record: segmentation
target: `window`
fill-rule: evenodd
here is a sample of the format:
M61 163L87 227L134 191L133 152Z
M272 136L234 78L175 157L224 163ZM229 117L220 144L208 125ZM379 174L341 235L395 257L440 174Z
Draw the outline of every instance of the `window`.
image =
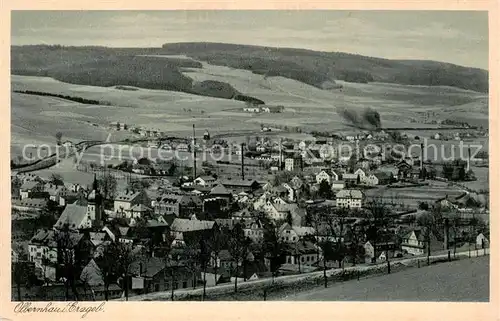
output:
M154 285L155 291L156 292L160 291L160 283L159 285L158 283Z

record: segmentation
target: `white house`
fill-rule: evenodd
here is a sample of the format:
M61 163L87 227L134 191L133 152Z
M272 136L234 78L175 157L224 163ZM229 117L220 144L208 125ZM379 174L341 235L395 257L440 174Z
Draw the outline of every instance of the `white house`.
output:
M279 234L283 242L292 243L294 243L298 241L304 239L302 238L308 235L315 235L315 231L314 228L310 227L296 226L292 226L288 223L284 223L280 228L279 230Z
M324 170L323 170L316 174L316 180L317 184L319 184L324 180L328 182L330 185L332 180L336 181L339 180L338 176L335 172L331 171L328 172Z
M359 177L361 183L366 183L366 179L367 175L365 171L363 169L359 168L353 173L358 177Z
M364 182L366 185L373 186L379 185L379 180L377 176L373 174L368 175L370 176L365 177L365 181Z
M336 203L337 207L360 208L362 208L362 204L364 197L362 191L353 189L346 189L344 190L340 190L336 195Z
M127 191L122 193L121 193L115 198L114 203L114 212L117 213L123 213L126 211L130 210L130 208L134 205L138 204L140 200L140 192Z
M412 255L420 255L424 254L425 247L424 240L422 233L418 230L414 230L405 235L402 240L401 247L402 250Z
M282 185L287 191L287 195L288 201L293 202L295 201L295 192L293 188L288 184L287 183L283 183Z
M200 176L194 180L194 184L197 185L208 187L214 187L216 184L216 180L213 176L207 175L205 176Z
M344 189L345 187L345 182L342 180L335 180L331 182L331 189L335 191Z
M476 240L476 244L478 249L487 248L489 247L489 241L483 233L481 233L477 235Z

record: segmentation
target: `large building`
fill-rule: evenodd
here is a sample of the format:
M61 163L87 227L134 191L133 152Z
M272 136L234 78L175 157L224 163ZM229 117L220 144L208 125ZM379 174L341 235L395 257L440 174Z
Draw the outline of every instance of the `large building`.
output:
M352 189L346 189L344 190L340 190L336 195L336 203L337 207L350 208L362 208L364 196L362 192L363 191Z

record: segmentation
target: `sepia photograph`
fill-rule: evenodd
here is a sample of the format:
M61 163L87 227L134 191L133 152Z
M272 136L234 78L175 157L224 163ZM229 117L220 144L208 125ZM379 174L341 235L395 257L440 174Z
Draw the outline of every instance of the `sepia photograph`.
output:
M489 41L488 11L318 10L114 10L98 11L14 10L10 12L10 133L11 301L18 303L16 312L29 311L33 301L70 301L76 309L79 301L309 301L490 302Z

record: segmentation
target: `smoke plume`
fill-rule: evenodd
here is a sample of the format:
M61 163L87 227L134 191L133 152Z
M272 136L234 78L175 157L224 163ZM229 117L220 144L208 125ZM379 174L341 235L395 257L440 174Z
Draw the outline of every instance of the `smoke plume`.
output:
M357 109L341 107L337 107L337 113L348 122L354 125L359 128L364 129L377 129L381 128L381 123L380 114L375 110L368 107L360 111L355 110Z

